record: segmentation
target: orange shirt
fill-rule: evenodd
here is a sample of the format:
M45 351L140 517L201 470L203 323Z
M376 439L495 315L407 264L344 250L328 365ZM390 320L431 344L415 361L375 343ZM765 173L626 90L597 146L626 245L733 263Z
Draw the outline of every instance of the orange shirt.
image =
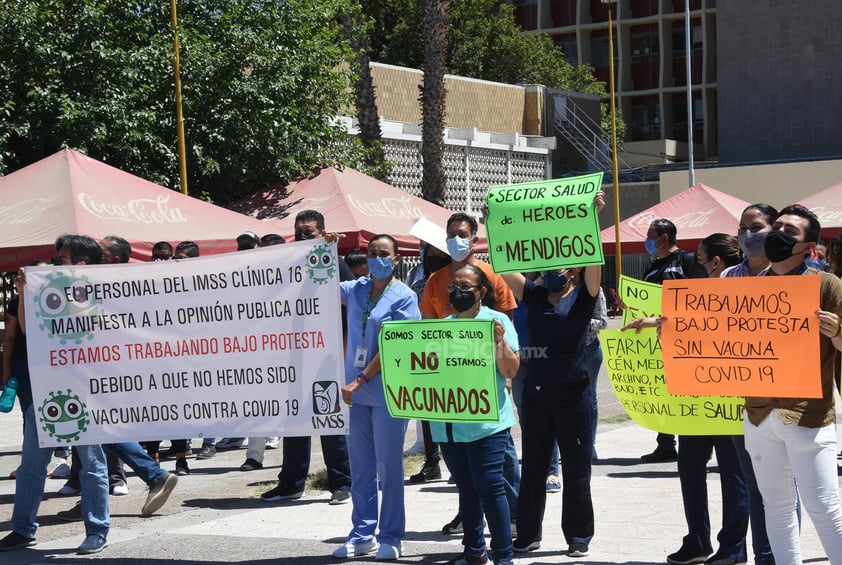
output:
M450 264L430 275L419 305L419 309L423 315L431 316L437 318L442 318L456 313L455 309L451 306L447 286L452 282L452 274ZM508 313L514 310L517 306L513 293L500 275L495 274L490 264L477 259L474 265L478 267L485 273L492 285L496 301L495 309L501 312Z

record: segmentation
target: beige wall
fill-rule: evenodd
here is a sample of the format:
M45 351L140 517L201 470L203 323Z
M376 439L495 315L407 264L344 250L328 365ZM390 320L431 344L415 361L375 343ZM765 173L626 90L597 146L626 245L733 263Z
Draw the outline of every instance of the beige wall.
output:
M524 132L524 122L528 121L532 130L536 119L540 119L540 115L534 107L535 101L531 105L530 116L526 115L526 91L525 87L445 75L445 86L447 92L445 121L448 128L476 128L482 131L505 133L515 132L520 133L540 134L540 128L533 132ZM371 63L371 68L379 115L385 120L421 124L421 117L418 86L423 82L423 73L419 70L375 63Z
M695 173L696 182L705 184L716 189L749 202L765 202L779 208L798 201L842 181L842 160L830 160L793 163L697 169ZM660 175L660 197L662 201L671 197L687 188L689 183L688 170L663 172Z

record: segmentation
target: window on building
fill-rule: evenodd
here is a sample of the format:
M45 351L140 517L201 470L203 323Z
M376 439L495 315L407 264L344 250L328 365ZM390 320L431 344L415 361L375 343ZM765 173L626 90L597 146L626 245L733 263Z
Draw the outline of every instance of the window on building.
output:
M631 129L631 137L632 141L641 141L661 138L660 106L656 96L654 97L642 97L633 101L631 116L632 120Z

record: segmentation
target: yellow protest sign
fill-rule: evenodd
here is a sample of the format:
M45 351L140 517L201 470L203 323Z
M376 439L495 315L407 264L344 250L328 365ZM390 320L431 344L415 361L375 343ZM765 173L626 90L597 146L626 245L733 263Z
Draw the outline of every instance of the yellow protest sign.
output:
M742 435L743 398L739 397L718 397L674 396L667 391L661 347L655 329L645 329L638 334L633 331L605 330L600 332L607 373L619 401L630 417L641 426L663 433L683 435Z
M662 312L666 318L661 329L667 384L671 393L740 396L818 398L822 396L820 366L819 324L815 313L819 304L820 276L767 276L761 277L670 280L663 283Z
M493 320L481 319L443 319L439 320L405 320L384 322L379 335L381 372L387 407L393 417L449 422L499 422L499 416L497 392L496 357Z
M656 317L661 315L661 303L662 289L660 285L647 282L621 275L619 282L619 296L624 305L622 322L624 326L635 319L645 317Z
M486 196L488 214L485 223L488 235L490 259L496 273L525 272L591 265L600 265L604 262L596 207L594 199L602 184L603 172L594 174L535 182L490 187Z

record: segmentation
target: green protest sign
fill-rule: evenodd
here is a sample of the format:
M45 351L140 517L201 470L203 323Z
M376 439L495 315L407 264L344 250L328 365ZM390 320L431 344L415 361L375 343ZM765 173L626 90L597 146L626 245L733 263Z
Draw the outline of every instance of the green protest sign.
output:
M633 331L607 330L600 331L606 370L617 398L629 416L639 425L662 433L684 435L741 435L744 398L738 397L695 396L671 395L667 390L661 344L654 329L649 328L637 333Z
M622 322L625 325L635 319L645 317L656 317L661 315L661 305L662 289L660 285L639 280L621 275L619 282L619 296L625 307L623 311Z
M543 181L490 187L486 196L488 215L485 221L488 236L490 260L496 273L524 272L604 264L596 206L593 204L596 193L601 189L603 172L588 175Z
M379 342L382 380L388 411L394 417L449 422L499 422L499 416L496 379L496 357L493 320L443 319L439 320L406 320L385 322L379 334Z

